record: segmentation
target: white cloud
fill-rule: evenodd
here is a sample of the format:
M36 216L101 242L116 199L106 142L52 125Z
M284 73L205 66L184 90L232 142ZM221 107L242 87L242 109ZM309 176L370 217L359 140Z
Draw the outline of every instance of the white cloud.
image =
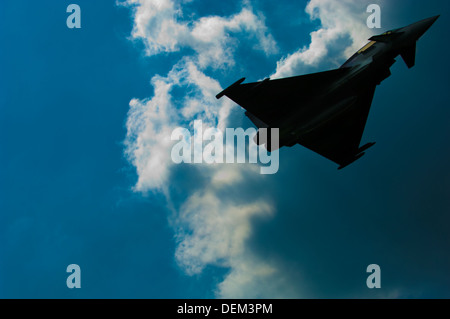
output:
M178 234L181 240L176 253L177 260L186 270L190 274L199 274L206 265L213 265L227 267L231 267L233 259L243 256L245 249L245 242L251 234L251 218L267 216L273 212L273 208L264 200L257 200L241 204L233 203L233 198L225 196L218 196L220 192L211 185L193 194L183 206L178 217L177 223L183 225L179 228L183 231ZM230 187L241 187L235 184Z
M239 192L261 178L256 167L241 165L221 166L212 170L213 180L204 188L191 195L181 208L175 222L179 243L176 253L176 258L179 264L190 275L199 274L207 265L226 267L230 269L222 282L217 286L216 297L221 298L297 298L301 295L297 290L298 285L292 285L276 262L262 259L253 253L247 246L247 241L252 235L253 222L257 219L267 219L274 215L274 207L263 193L255 198L240 200L232 190Z
M179 43L179 39L187 36L189 32L187 26L177 22L177 18L182 14L180 9L177 9L174 1L160 0L128 0L120 4L134 7L134 26L132 34L133 38L140 38L144 39L147 46L147 55L154 55L163 52L172 52L178 50Z
M130 108L126 125L127 129L127 137L125 142L126 148L126 154L131 163L137 168L138 180L135 189L139 191L146 191L152 189L166 191L166 187L170 165L170 150L172 146L172 142L170 139L172 128L176 123L175 119L177 115L173 108L172 98L170 92L174 84L169 74L169 78L153 77L152 82L155 92L153 99L141 101L136 99L131 100L130 104Z
M176 231L176 236L179 242L176 252L176 260L188 275L198 274L208 265L228 267L232 270L217 290L217 295L232 297L232 292L237 292L242 282L234 279L245 276L244 269L260 269L256 272L247 272L246 284L256 286L259 281L268 284L268 276L276 273L276 267L253 257L249 260L250 255L246 250L246 241L252 234L252 222L254 218L270 217L273 213L273 205L265 198L245 198L244 202L238 203L232 191L243 194L250 181L260 180L259 169L256 165L237 165L220 164L195 166L199 174L207 179L206 184L189 195L185 203L171 217L171 223ZM138 177L135 190L140 192L162 191L170 201L170 191L167 185L175 181L176 177L171 176L174 165L170 158L172 143L170 139L171 132L178 126L192 127L194 119L202 119L207 126L216 126L223 130L227 125L228 114L232 106L231 102L225 99L217 101L214 95L222 89L217 82L200 71L193 62L185 59L174 66L166 77L156 76L151 80L155 91L153 98L146 100L133 99L130 103L127 125L126 154L136 168ZM183 88L187 95L180 99L181 106L176 104L172 91L177 87ZM258 263L258 268L246 266L250 263ZM270 297L270 289L256 289L256 291L266 291ZM201 108L191 107L198 104Z
M219 298L230 299L255 299L259 298L268 299L296 299L304 297L299 290L301 286L301 282L290 282L291 279L278 264L273 262L269 263L268 261L261 262L261 258L256 257L247 251L245 255L231 260L231 270L222 282L218 285L216 293Z
M309 45L289 55L278 62L276 71L272 78L279 78L303 74L306 66L316 66L328 57L329 52L333 45L336 45L336 40L347 37L351 40L351 44L344 50L341 58L347 58L366 43L368 38L372 35L373 31L367 27L366 22L368 15L366 11L368 5L374 1L370 0L357 1L353 0L311 0L306 7L306 11L313 20L319 19L321 23L320 29L311 33L311 41Z
M221 169L216 169L213 175L212 180L212 184L218 187L225 185L232 185L242 181L243 177L240 171L235 168L234 165L223 165L219 168Z
M202 119L204 126L217 127L224 132L233 103L227 99L216 100L215 95L222 90L219 83L201 71L208 66L217 67L234 64L234 48L238 43L232 34L244 33L245 37L256 39L258 48L269 54L275 50L276 45L264 24L264 17L256 15L248 5L238 13L229 17L202 17L193 21L184 21L180 4L170 0L129 0L125 4L134 6L134 22L133 37L142 39L146 45L148 56L164 52L171 52L187 47L192 49L192 56L186 56L176 63L166 77L154 76L151 82L154 88L154 97L144 100L132 99L127 124L126 154L137 170L138 180L135 186L136 192L163 191L170 201L170 189L166 186L176 180L176 176L172 176L174 166L170 157L172 144L170 140L171 132L178 126L193 128L193 120ZM185 191L190 195L178 211L174 211L171 219L179 244L176 251L176 260L188 275L198 274L208 265L230 267L230 272L217 291L218 296L230 296L241 289L235 279L246 277L246 284L255 286L266 277L276 272L276 268L254 257L249 261L246 251L246 242L251 235L253 218L270 216L274 209L266 198L247 198L239 204L231 194L237 190L241 195L248 186L248 180L262 179L256 166L226 165L209 166L203 165L193 167L206 179L205 185L199 189L195 187ZM175 88L183 90L184 96L175 96ZM254 273L244 273L244 269L260 269ZM248 268L249 263L257 263L259 268Z
M254 13L248 4L238 13L228 17L209 16L191 20L184 18L181 6L183 2L172 0L128 0L121 4L133 6L134 20L133 38L142 40L146 45L148 55L171 52L187 48L190 55L180 59L166 76L154 76L151 83L154 88L154 96L148 99L131 101L127 122L126 153L130 162L136 167L138 179L134 189L139 192L162 191L170 201L171 194L168 185L177 181L170 156L173 143L170 139L172 131L179 126L192 128L194 120L201 119L205 125L225 129L233 104L228 99L216 100L215 95L223 89L217 81L206 75L205 70L209 67L217 68L234 64L234 54L238 41L234 36L238 34L257 41L256 48L269 54L275 51L276 45L265 24L263 15ZM171 220L177 240L176 261L190 275L201 273L208 265L228 267L229 272L217 287L217 296L224 298L286 298L299 297L298 283L293 284L280 263L263 259L248 250L247 244L253 233L252 226L255 218L269 218L275 213L274 205L267 194L252 195L247 192L253 183L261 183L265 177L259 175L259 169L253 165L192 165L206 181L200 186L193 185L192 189L185 189L188 197L178 210L173 209L179 205L170 205L173 212ZM323 27L312 34L311 45L279 62L276 76L291 75L304 65L317 63L327 56L332 39L349 34L357 47L368 32L361 24L364 19L364 10L358 11L360 1L311 0L306 11L314 18L320 19ZM184 94L179 96L180 88Z
M128 0L120 4L134 7L134 26L132 36L136 39L142 39L146 45L148 55L154 55L164 52L174 52L184 48L189 48L195 51L194 57L199 67L204 68L209 67L218 68L234 64L233 53L237 44L232 35L236 33L243 33L249 38L255 38L258 42L258 48L268 55L277 51L276 44L266 27L263 19L254 13L248 5L238 13L227 18L215 16L202 17L194 21L184 20L180 1L172 0Z
M142 192L153 191L162 191L166 193L172 166L174 165L171 158L171 150L174 143L171 139L172 132L179 126L192 126L195 119L202 119L205 125L225 127L228 113L233 105L225 100L218 102L213 95L221 90L220 83L200 72L194 63L185 59L175 65L166 77L154 76L151 82L154 89L154 96L150 99L143 100L133 99L130 103L130 108L126 125L127 129L127 137L125 142L127 158L137 168L138 180L135 189ZM172 91L175 87L182 88L187 92L185 96L176 98L172 95Z

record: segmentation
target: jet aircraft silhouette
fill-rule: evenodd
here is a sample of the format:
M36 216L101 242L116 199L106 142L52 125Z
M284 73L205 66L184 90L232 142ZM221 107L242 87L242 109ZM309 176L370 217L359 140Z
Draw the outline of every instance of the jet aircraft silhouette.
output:
M376 87L391 75L390 68L395 62L395 58L400 55L410 69L415 65L417 41L434 23L440 16L436 16L415 23L406 27L386 32L370 38L370 42L348 59L339 69L306 75L274 80L267 79L260 82L244 84L245 78L238 81L217 95L217 99L226 96L244 108L248 117L259 128L279 128L279 147L290 147L299 144L319 154L340 165L339 169L346 167L365 155L365 151L372 147L376 143L369 143L360 147L361 141L368 117ZM259 130L255 140L259 146L265 144L268 151L272 151L270 135L266 138L260 137Z

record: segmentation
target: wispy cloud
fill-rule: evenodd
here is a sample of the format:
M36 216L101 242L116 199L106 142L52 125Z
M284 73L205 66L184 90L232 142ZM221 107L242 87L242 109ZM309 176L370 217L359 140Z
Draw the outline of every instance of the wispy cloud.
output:
M225 130L233 103L226 99L216 101L215 96L222 88L217 81L206 75L204 70L210 67L215 69L235 64L234 52L238 44L236 36L254 41L256 49L268 54L276 51L276 44L265 25L263 16L254 12L250 5L245 4L241 11L228 17L211 16L190 20L183 19L182 3L169 0L130 0L121 4L131 6L134 11L134 21L133 38L142 40L146 46L146 52L148 56L173 52L187 48L186 54L175 64L166 76L154 75L151 82L154 89L154 96L145 100L131 99L127 123L126 154L130 162L136 167L138 180L134 188L140 192L163 192L170 202L171 194L170 185L178 181L170 155L173 143L170 139L172 131L179 126L192 128L195 120L201 119L204 125ZM218 297L235 297L238 291L244 292L242 285L255 286L277 273L276 267L253 256L247 251L246 242L252 234L252 223L255 218L270 217L274 212L273 204L263 195L247 196L246 191L254 181L263 179L257 167L238 165L219 165L213 166L199 165L192 168L205 177L201 185L186 189L187 199L181 203L168 203L172 211L170 218L178 243L175 256L178 263L189 275L199 274L208 265L227 267L230 271L216 291ZM265 292L266 298L275 295L266 289L256 289L252 296L263 296L258 292ZM244 194L240 201L236 194Z
M310 44L289 55L278 62L276 71L271 78L279 78L303 74L308 67L316 67L326 59L328 63L331 61L341 60L348 57L365 43L372 34L374 32L366 26L366 20L368 16L366 12L367 6L374 2L370 0L357 1L353 0L344 0L340 1L330 0L311 0L306 7L306 13L310 16L311 20L319 20L321 24L319 29L311 33L311 40ZM346 39L350 40L342 49L341 56L334 57L330 59L330 52L336 46L341 46L338 42ZM376 1L381 4L384 1Z
M241 38L256 42L254 48L267 54L275 52L277 46L266 25L262 14L255 12L246 0L241 11L228 17L211 16L188 19L183 16L183 1L165 0L128 0L120 4L132 7L134 15L133 38L145 42L147 56L184 50L182 56L166 76L154 75L151 82L154 89L153 96L145 100L131 99L127 123L126 153L130 162L136 167L138 179L134 189L139 192L163 192L169 201L172 212L170 218L178 243L175 255L178 264L189 275L199 274L209 265L229 268L229 272L217 287L216 293L219 298L255 298L300 297L299 284L293 284L280 261L264 260L248 248L248 241L252 236L254 219L271 218L277 209L269 194L255 194L249 191L254 184L265 182L257 167L248 165L189 166L202 178L202 183L185 190L186 195L181 203L171 203L171 186L180 181L170 157L172 143L170 139L172 131L178 126L193 127L194 120L202 119L204 124L222 129L227 126L233 104L227 99L216 101L215 96L222 89L219 82L207 75L208 68L218 69L234 64L236 60L235 52ZM351 48L359 45L369 32L361 23L365 11L359 1L311 0L306 9L310 16L321 21L321 29L311 34L311 44L279 62L275 76L295 75L304 65L315 65L326 58L333 39L348 34L353 41Z
M134 189L141 192L152 191L163 191L167 194L167 184L169 183L170 171L174 164L171 159L171 150L173 143L171 136L174 129L180 126L193 126L193 119L202 119L206 125L224 127L231 105L228 101L217 102L214 96L221 88L218 82L199 71L195 63L187 59L183 59L173 66L168 75L164 77L157 75L153 77L151 82L154 89L154 94L152 98L142 100L134 99L130 101L127 123L126 154L131 163L136 167L138 175L138 181ZM175 88L182 88L185 93L184 97L174 97L173 92Z
M251 220L256 217L270 216L273 212L273 207L263 198L248 202L241 202L232 196L226 195L225 188L241 189L246 186L244 181L237 183L219 183L213 179L206 187L192 194L182 206L179 213L177 223L181 223L181 229L186 230L178 234L180 241L176 254L178 262L186 269L189 274L199 274L206 265L214 265L226 267L232 267L234 258L243 258L245 250L245 242L251 234ZM244 167L234 169L245 176L258 173ZM221 174L220 168L214 173Z
M264 23L264 19L254 13L251 7L247 5L238 13L229 17L212 16L202 17L196 20L184 20L182 6L183 2L170 0L126 0L123 4L134 7L134 26L132 34L134 38L143 40L146 45L147 55L154 55L164 52L175 52L187 47L195 51L193 57L200 68L212 67L218 68L234 64L233 53L236 46L236 39L232 36L238 33L242 36L256 39L261 50L268 54L276 52L277 48L276 44Z

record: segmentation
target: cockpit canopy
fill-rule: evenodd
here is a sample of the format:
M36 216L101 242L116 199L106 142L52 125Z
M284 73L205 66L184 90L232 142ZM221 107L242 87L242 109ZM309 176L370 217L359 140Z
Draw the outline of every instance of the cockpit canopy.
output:
M369 39L369 40L379 42L383 42L385 43L390 42L395 39L403 33L403 32L398 31L398 29L394 30L391 30L384 33L383 34L374 36Z

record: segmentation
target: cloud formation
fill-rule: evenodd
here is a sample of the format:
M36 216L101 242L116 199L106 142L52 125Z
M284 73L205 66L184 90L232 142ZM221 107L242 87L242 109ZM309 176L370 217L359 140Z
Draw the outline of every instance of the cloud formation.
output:
M247 5L238 13L229 17L212 16L202 17L196 20L183 20L182 2L170 0L127 0L124 4L134 7L134 26L132 36L136 39L142 39L146 46L146 53L150 56L165 52L175 52L184 48L188 48L195 51L193 57L200 68L210 67L217 68L234 65L233 53L237 44L233 34L241 33L241 36L257 39L258 47L268 55L277 51L277 47L262 18L254 13L251 8Z
M216 100L215 95L222 90L220 83L206 74L209 67L216 70L235 64L238 40L243 38L256 43L254 48L266 54L274 53L277 46L265 23L265 19L261 13L256 13L246 1L241 11L228 17L210 16L188 19L184 17L182 9L183 1L167 0L129 0L120 4L132 7L134 18L133 38L144 41L148 56L187 50L166 76L154 75L151 82L154 89L153 97L143 100L131 99L127 123L126 154L129 160L136 168L138 179L134 189L139 192L163 192L170 202L172 197L171 185L180 181L170 157L172 144L170 137L173 130L179 126L193 128L194 120L202 119L205 125L225 130L233 104L228 99ZM171 220L178 243L175 255L178 264L189 275L199 274L208 266L226 267L230 270L221 283L217 285L216 296L223 298L292 298L301 296L299 284L293 284L280 261L268 261L251 252L247 244L251 237L254 220L273 216L277 207L271 200L269 194L254 194L250 191L254 183L261 183L265 177L259 175L259 167L248 165L189 165L195 171L200 183L184 190L186 197L179 203L169 203L172 210ZM311 44L278 62L275 77L293 75L305 65L317 65L327 57L332 40L349 34L353 42L349 50L359 45L369 32L363 23L365 8L357 1L311 0L305 9L312 19L319 19L322 27L311 34Z
M329 54L333 47L338 45L337 41L349 40L349 43L343 48L342 55L337 57L339 59L349 58L351 54L364 45L373 33L366 25L367 14L366 10L368 5L374 1L368 0L361 1L349 0L336 1L334 0L311 0L307 5L305 11L309 15L311 20L319 20L321 24L319 29L311 33L311 40L310 44L289 55L278 62L276 71L271 78L279 78L302 74L306 67L315 67L321 63L327 58L331 58ZM330 61L334 61L335 57Z
M171 159L171 151L173 144L171 140L171 135L174 129L180 126L193 127L193 119L201 119L207 125L218 127L225 127L227 117L232 105L229 101L224 100L219 103L215 98L215 93L221 90L220 83L202 73L192 61L184 59L174 65L168 75L164 77L157 75L152 78L151 83L154 89L154 94L152 98L142 100L132 99L126 125L127 129L126 148L126 154L131 163L136 167L138 175L138 181L134 189L141 192L154 191L162 191L167 194L167 185L169 181L171 167L174 165ZM175 97L172 92L176 88L183 88L186 93L183 97Z
M228 99L216 100L215 95L223 89L218 82L205 74L204 69L210 67L215 69L234 64L234 52L238 43L236 35L256 42L255 48L267 54L274 52L276 45L265 24L262 15L254 13L250 5L245 5L240 12L228 17L209 16L190 21L183 20L182 3L169 0L131 0L121 4L132 6L134 13L133 38L142 40L146 46L146 52L149 56L189 49L166 76L154 75L151 82L154 89L153 97L143 100L131 99L127 122L126 154L129 160L136 168L138 179L134 189L139 192L163 192L170 202L172 195L170 185L178 181L171 157L173 143L170 139L172 131L179 126L189 128L193 131L194 120L202 120L204 125L225 130L230 112L233 105ZM257 166L231 165L224 164L215 166L201 165L189 166L204 178L198 184L184 190L188 197L181 203L169 203L173 211L170 220L174 228L178 244L175 255L178 264L189 275L199 274L209 265L229 268L230 272L218 287L216 293L218 297L236 297L244 282L249 288L267 280L277 273L276 267L260 260L246 249L246 242L252 233L252 221L256 218L270 217L275 211L271 202L260 195L247 196L249 182L262 179ZM251 295L257 298L262 290L267 298L275 295L264 289L256 289ZM240 201L236 194L246 194Z
M185 234L179 234L181 240L176 253L177 259L182 266L186 269L188 274L199 274L206 265L214 265L224 267L231 267L235 258L242 257L245 251L245 242L251 234L251 218L270 216L273 212L273 207L263 198L248 203L244 202L235 202L235 198L224 195L224 188L241 188L243 181L236 183L232 177L227 183L219 182L213 178L212 182L208 183L208 187L196 192L182 205L177 222L187 226L189 233ZM243 175L257 174L259 173L241 166L235 168L233 175L237 172ZM219 174L223 171L219 168L214 174Z

